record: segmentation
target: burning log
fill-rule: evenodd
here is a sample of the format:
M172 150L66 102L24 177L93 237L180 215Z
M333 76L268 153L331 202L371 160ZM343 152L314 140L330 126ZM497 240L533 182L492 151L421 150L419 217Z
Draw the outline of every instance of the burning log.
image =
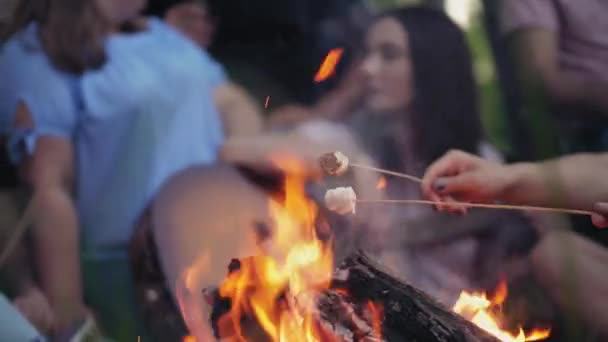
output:
M331 287L316 295L312 304L300 297L312 298L298 294L292 295L287 288L278 305L285 307L296 306L305 307L311 314L318 341L387 341L470 342L498 341L471 323L438 304L423 293L392 276L363 252L357 252L345 260L334 273ZM235 330L239 330L242 338L248 341L273 341L264 331L252 316L241 317L238 328L234 329L234 317L230 317L230 299L222 298L216 290L211 319L217 337L230 340L235 334ZM233 273L238 271L235 266L236 261L231 264Z

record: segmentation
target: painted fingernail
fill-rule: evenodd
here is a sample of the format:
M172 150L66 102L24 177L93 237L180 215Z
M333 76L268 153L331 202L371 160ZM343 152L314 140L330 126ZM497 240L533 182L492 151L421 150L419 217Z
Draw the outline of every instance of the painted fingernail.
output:
M445 190L445 183L442 179L438 179L435 183L434 186L435 190L439 192L441 192Z

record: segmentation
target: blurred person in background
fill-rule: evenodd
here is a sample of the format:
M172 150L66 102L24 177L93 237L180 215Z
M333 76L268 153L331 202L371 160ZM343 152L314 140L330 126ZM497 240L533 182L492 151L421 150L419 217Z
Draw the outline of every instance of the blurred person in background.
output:
M149 0L147 8L143 11L145 15L161 18L169 25L190 39L197 45L206 51L213 40L216 28L216 19L212 13L206 0ZM260 109L243 88L226 78L218 84L213 95L215 103L223 119L225 132L229 136L240 136L258 134L262 127L262 122ZM209 55L221 75L225 74L222 66Z
M522 112L519 116L526 125L532 143L528 148L531 152L527 159L536 158L546 159L557 155L584 152L602 152L608 150L608 65L608 6L606 1L583 0L575 2L556 0L501 0L500 5L501 28L514 60L520 86L522 102ZM575 231L608 247L608 232L591 229L589 220L574 215L571 219Z
M136 327L137 311L132 303L130 273L127 261L127 247L136 219L164 181L176 172L193 165L214 163L224 138L224 128L213 93L225 79L222 71L206 53L159 20L138 15L146 5L146 0L24 0L19 3L13 18L2 38L3 46L0 52L0 72L4 79L0 86L0 112L9 134L9 147L12 159L19 167L21 179L29 186L36 211L31 232L36 272L42 292L49 302L54 316L53 336L60 340L78 335L80 330L94 326L92 317L84 303L85 298L110 336L119 340L135 340L141 333ZM244 111L243 115L254 115L252 111Z
M149 0L145 14L156 16L163 19L170 25L191 39L202 48L207 49L212 43L215 36L217 23L217 19L213 14L206 0Z
M364 80L363 109L354 113L347 121L364 149L383 168L420 176L433 160L452 148L458 148L495 160L500 160L499 154L485 141L480 118L476 86L469 49L464 35L460 28L442 12L424 7L411 7L387 12L379 16L369 28L363 42L364 51L360 65ZM481 245L477 238L472 234L446 243L405 247L383 252L386 261L394 266L399 274L415 286L423 289L445 304L450 306L464 288L475 288L475 264ZM414 206L398 207L385 207L384 213L391 218L395 227L424 225L438 227L447 223L429 208ZM385 195L391 199L420 199L418 184L388 177ZM392 240L399 232L392 231L382 235Z
M608 228L608 184L605 180L604 172L608 166L608 153L577 154L538 163L525 162L508 165L498 164L461 151L451 151L431 165L426 171L422 185L422 191L430 200L441 201L448 196L459 201L472 202L487 202L502 201L512 204L534 205L581 209L595 212L590 217L597 228ZM531 254L533 273L551 296L566 310L570 311L574 317L580 317L605 338L608 334L608 326L604 311L607 304L608 284L608 250L599 244L566 230L553 229L546 232ZM437 207L441 210L459 210L448 203Z
M535 111L548 111L550 120L556 121L562 153L605 151L608 147L608 55L608 3L603 1L583 0L575 2L559 0L502 0L501 5L501 22L502 30L513 53L522 85L525 104L529 109L527 116L538 115ZM551 134L537 130L547 130L547 122L536 122L536 135ZM528 117L529 122L534 122Z

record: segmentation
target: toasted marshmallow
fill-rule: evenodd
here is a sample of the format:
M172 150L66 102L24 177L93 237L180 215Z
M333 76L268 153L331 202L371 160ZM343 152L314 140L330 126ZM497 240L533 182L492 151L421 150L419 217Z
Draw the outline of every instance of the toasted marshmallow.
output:
M331 175L339 176L344 174L348 170L349 164L349 160L347 156L337 150L336 152L324 154L319 160L321 168L326 172Z

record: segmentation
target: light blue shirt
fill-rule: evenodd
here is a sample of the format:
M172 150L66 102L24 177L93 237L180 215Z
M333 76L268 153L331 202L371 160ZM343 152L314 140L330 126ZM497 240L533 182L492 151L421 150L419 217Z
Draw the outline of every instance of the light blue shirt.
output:
M150 19L148 30L134 34L112 36L106 43L108 61L101 69L76 76L57 71L41 51L35 23L7 42L0 52L0 127L9 133L12 157L17 161L26 153L32 153L39 136L58 136L70 140L75 148L77 181L76 200L81 227L82 244L85 255L93 258L126 255L128 242L132 234L134 223L164 182L177 172L195 164L208 164L216 161L218 150L223 140L221 122L212 97L213 90L225 80L223 70L204 52L157 19ZM22 100L31 111L34 121L34 129L25 133L9 128L16 106Z

